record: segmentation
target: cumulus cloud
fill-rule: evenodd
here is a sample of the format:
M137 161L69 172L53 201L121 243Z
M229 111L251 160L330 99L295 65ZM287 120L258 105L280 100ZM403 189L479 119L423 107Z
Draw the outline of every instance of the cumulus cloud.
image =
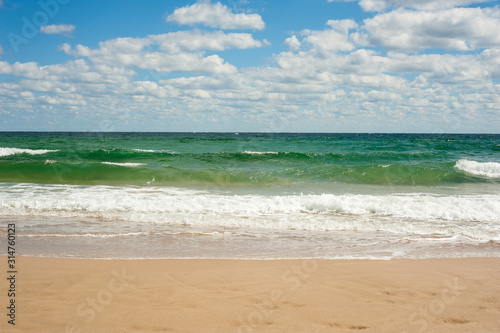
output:
M493 65L491 61L484 61L492 53L486 51L477 55L427 54L416 55L398 54L392 54L390 60L385 68L387 71L395 73L418 73L428 81L433 82L438 82L442 84L477 83L486 82L497 78L499 66Z
M360 0L360 6L366 11L383 11L390 8L410 8L420 10L432 10L447 9L456 7L461 6L465 6L478 3L488 2L490 0L421 0L417 1L397 0Z
M60 64L52 65L40 66L35 62L21 63L17 62L12 64L0 60L0 74L7 74L29 79L45 81L53 81L53 83L62 82L69 82L73 83L77 82L94 83L113 83L126 81L132 76L136 74L133 70L118 67L99 64L95 65L88 64L84 59L78 59Z
M354 20L350 19L345 19L343 20L328 20L326 24L332 28L334 30L339 32L340 33L347 34L350 30L355 29L358 25Z
M296 35L294 35L288 38L284 41L284 45L286 46L289 51L298 51L300 48L301 44Z
M260 15L256 14L233 13L230 9L218 2L214 5L208 1L201 1L192 5L178 8L171 14L166 17L166 22L174 22L181 25L192 25L201 24L212 28L229 29L250 29L261 30L265 28L265 24Z
M262 41L255 40L250 33L225 33L221 31L208 32L206 31L195 30L193 31L182 31L158 35L154 35L147 37L151 41L158 44L160 49L166 52L171 52L190 51L203 50L222 51L230 49L239 49L258 48L269 44L266 40Z
M40 27L40 32L46 34L61 34L65 36L72 36L73 33L75 29L75 26L70 24L62 24L58 25L52 24L54 25L44 25Z
M500 8L456 8L431 12L427 11L396 10L388 13L380 14L364 21L364 25L366 42L373 46L382 46L390 50L397 50L411 52L432 48L436 48L463 51L500 46Z
M304 34L308 36L304 38L304 42L310 45L315 49L319 51L349 51L354 50L355 46L352 42L348 40L348 36L344 34L338 32L334 30L326 30L322 31L305 31Z
M58 48L67 54L77 57L87 57L94 63L99 64L116 65L154 70L160 72L185 72L208 73L230 73L236 71L236 68L217 55L212 55L205 57L203 51L207 50L214 51L222 51L230 49L243 49L261 47L269 43L265 41L260 41L253 39L252 35L245 33L225 33L221 31L210 32L197 30L191 31L182 31L158 35L153 35L143 38L118 38L101 42L98 49L92 49L86 46L80 45L73 47L66 43Z
M34 62L22 63L0 62L0 73L18 77L0 83L0 112L9 112L22 109L31 112L28 116L44 112L73 113L77 130L86 119L112 119L123 124L136 124L154 119L154 125L171 127L146 127L153 130L207 130L207 124L235 124L246 130L277 130L269 127L275 114L297 127L279 127L279 130L341 131L349 125L351 130L415 130L415 123L419 123L420 130L432 130L441 123L446 131L468 130L467 115L478 115L470 118L490 129L499 124L500 87L496 80L500 80L500 43L496 34L500 20L498 8L464 8L427 10L422 8L418 10L400 8L388 13L376 13L361 23L350 20L329 20L323 29L296 32L283 41L283 52L276 52L265 65L240 69L227 62L218 52L262 47L269 44L264 40L256 40L251 34L196 30L179 31L139 38L125 37L101 41L97 47L63 44L58 49L77 59L54 65L41 66ZM429 48L440 48L434 55L420 52ZM303 128L308 119L313 121L311 128ZM137 129L137 127L120 127L115 130ZM222 6L201 2L194 5ZM228 126L211 130L232 130ZM175 76L163 73L184 72ZM382 1L393 6L399 2ZM189 123L182 128L175 125Z
M309 45L316 50L321 51L352 51L355 47L353 42L349 40L349 30L356 28L357 24L354 20L330 20L326 23L331 29L317 31L313 30L303 30L300 34L306 36L303 41L304 43Z
M380 12L392 8L408 8L420 10L432 10L447 9L461 6L465 6L480 3L488 2L491 0L421 0L417 1L399 0L359 0L359 4L364 11L369 11ZM357 0L328 0L328 2L351 2Z
M5 74L30 78L42 78L43 74L37 63L33 62L23 63L17 62L13 64L4 61L0 61L0 74Z

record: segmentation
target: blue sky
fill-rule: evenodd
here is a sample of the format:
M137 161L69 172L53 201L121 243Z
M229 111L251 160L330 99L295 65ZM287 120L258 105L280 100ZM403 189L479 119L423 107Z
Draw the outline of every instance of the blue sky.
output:
M272 1L268 0L186 1L0 0L0 130L81 131L234 131L295 132L361 132L500 133L500 10L498 1L472 0L308 0Z

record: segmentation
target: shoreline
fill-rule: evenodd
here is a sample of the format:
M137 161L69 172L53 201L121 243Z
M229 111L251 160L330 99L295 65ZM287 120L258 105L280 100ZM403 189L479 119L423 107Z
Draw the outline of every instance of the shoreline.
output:
M162 332L167 331L190 332L348 332L359 330L366 332L426 332L443 331L466 332L494 332L500 325L500 258L398 259L388 260L355 259L351 260L303 259L263 260L219 259L91 259L32 257L16 256L16 326L9 325L5 314L0 326L1 332L92 332L96 331L117 332ZM9 301L6 292L2 292L0 303L7 305ZM9 281L3 278L2 291L7 290ZM7 256L0 256L6 268Z
M21 258L61 260L102 261L184 261L182 260L191 261L248 261L252 262L285 261L302 261L307 260L333 262L351 262L355 263L364 262L379 262L402 261L454 260L497 259L500 260L500 256L481 256L469 257L465 256L435 257L430 258L428 257L397 257L393 258L363 257L352 257L347 258L341 257L337 258L317 257L282 257L263 258L239 257L216 258L208 257L134 257L126 258L104 257L93 257L89 258L85 257L47 256L23 255L17 254L17 259ZM3 258L7 259L6 255L0 255L0 260Z

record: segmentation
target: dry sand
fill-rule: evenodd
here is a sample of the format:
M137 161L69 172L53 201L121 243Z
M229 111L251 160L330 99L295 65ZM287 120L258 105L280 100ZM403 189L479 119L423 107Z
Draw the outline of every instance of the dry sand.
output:
M0 327L0 332L290 332L500 332L500 258L436 259L424 260L359 261L311 260L91 260L17 257L15 328L7 323L8 281L3 279L0 301L4 312ZM6 267L7 257L0 257Z

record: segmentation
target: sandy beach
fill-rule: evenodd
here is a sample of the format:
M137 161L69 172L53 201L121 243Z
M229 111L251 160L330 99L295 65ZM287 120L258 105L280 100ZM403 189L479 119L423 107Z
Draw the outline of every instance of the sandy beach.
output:
M2 332L280 332L348 332L361 330L365 332L494 332L500 328L500 258L480 258L373 261L366 260L346 261L324 260L178 260L172 259L150 260L100 260L17 257L16 292L15 302L16 306L15 327L7 323L9 318L4 315L0 328ZM5 312L10 299L7 295L9 280L3 279L1 301Z

